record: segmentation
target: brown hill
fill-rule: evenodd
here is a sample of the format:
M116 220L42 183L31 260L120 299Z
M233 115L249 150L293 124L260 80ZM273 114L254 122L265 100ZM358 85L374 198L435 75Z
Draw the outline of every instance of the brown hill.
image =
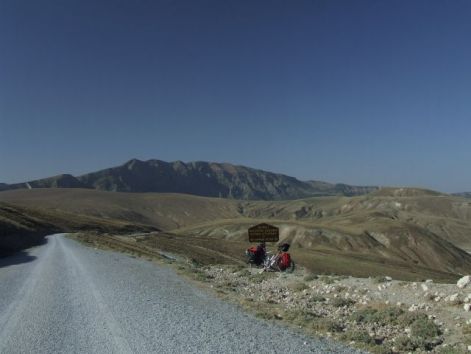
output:
M0 200L17 205L32 206L53 212L62 212L73 214L73 218L96 217L105 220L120 220L124 222L144 224L175 234L199 240L213 239L215 243L225 240L241 245L247 245L247 227L265 220L281 228L281 239L293 243L293 254L306 265L351 274L352 268L360 265L366 275L383 272L423 275L431 272L452 274L471 273L471 256L464 250L471 250L471 203L462 198L409 191L381 196L370 195L359 197L321 197L299 200L270 202L262 201L241 201L176 194L151 194L112 193L89 190L71 189L35 189L0 192Z

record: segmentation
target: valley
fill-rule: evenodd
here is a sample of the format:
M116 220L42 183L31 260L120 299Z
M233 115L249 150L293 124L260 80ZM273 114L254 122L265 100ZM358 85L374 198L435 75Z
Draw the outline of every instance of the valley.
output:
M208 262L208 254L216 252L227 253L242 262L244 250L248 247L247 228L261 222L268 222L280 228L280 240L292 244L291 252L301 265L317 273L330 273L360 276L381 275L390 275L398 279L414 280L432 278L438 281L451 281L471 271L471 241L468 236L471 231L471 205L466 199L419 189L382 189L364 196L350 197L319 197L295 200L277 201L251 201L201 197L182 194L160 193L123 193L71 188L50 188L52 189L13 190L0 192L0 201L16 208L29 208L54 216L50 221L57 230L68 231L94 230L102 233L117 234L130 233L135 224L134 232L152 232L138 241L151 247L176 248L180 245L181 252L195 255L194 247L199 247L203 264Z

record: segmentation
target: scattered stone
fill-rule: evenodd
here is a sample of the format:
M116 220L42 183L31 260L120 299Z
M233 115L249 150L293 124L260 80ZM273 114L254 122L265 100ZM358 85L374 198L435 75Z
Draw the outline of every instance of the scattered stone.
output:
M466 312L469 312L471 309L471 304L467 303L463 305L463 307Z
M425 292L429 290L428 286L424 284L421 284L422 290Z
M410 306L408 310L410 312L414 312L418 310L419 308L419 306L415 304L414 304Z

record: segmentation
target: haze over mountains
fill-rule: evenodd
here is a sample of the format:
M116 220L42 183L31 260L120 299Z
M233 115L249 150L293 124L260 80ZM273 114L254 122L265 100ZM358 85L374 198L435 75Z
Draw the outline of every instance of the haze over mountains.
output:
M227 163L195 162L184 163L180 161L170 162L155 160L142 161L137 159L133 159L122 165L86 174L77 177L67 174L21 183L8 185L0 183L0 190L32 188L81 188L107 191L134 192L180 193L211 197L252 200L272 200L295 199L317 196L339 195L348 196L364 195L379 188L374 186L354 186L343 184L334 184L318 181L301 181L293 177L237 165Z

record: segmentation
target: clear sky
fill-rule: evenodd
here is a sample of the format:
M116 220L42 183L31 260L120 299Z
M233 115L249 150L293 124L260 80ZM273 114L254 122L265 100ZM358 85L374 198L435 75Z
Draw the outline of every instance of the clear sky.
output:
M471 1L395 0L351 1L203 0L0 0L0 182L12 183L64 173L80 174L120 164L131 158L193 161L198 160L237 163L303 178L357 184L420 186L448 192L471 191Z

